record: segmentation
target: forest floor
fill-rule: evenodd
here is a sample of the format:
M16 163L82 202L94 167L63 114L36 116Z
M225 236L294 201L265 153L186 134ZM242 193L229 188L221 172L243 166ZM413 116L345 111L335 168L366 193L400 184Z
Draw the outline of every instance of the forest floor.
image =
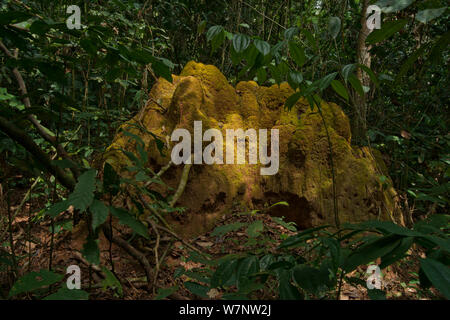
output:
M80 265L82 278L82 288L90 293L90 299L154 299L158 293L147 289L145 273L138 261L118 246L112 243L111 250L115 276L121 281L122 292L101 286L105 275L99 268L89 268L87 261L80 255L86 236L86 227L83 221L71 230L65 227L70 225L70 213L66 212L58 217L55 223L55 234L53 241L52 267L57 272L65 275L68 265ZM14 219L12 225L15 254L21 258L18 262L22 273L48 268L50 256L51 238L51 224L48 220L35 223L40 217L40 209L44 207L42 202L37 198L32 200L32 205L26 204ZM205 267L200 263L188 260L190 250L183 242L161 233L159 248L159 259L163 258L156 280L156 288L166 288L179 285L178 298L198 299L183 287L182 283L187 279L186 275L175 277L176 270L181 267L187 270ZM418 259L421 253L416 250L410 250L408 258L383 270L383 284L387 299L428 299L418 288L418 284L410 279L416 279L418 267ZM234 231L219 239L209 232L192 239L185 239L186 242L214 258L218 258L226 254L248 252L248 248L244 245L247 239L246 232ZM216 226L238 222L250 222L257 219L262 220L266 227L265 236L274 248L281 242L279 233L289 235L294 233L276 223L267 214L259 213L253 216L232 214L223 216ZM364 286L344 283L340 299L345 300L359 300L368 299L367 290ZM109 241L101 234L99 244L101 252L101 264L111 270ZM131 242L137 249L145 254L151 265L155 266L153 242L144 246L141 242L135 240ZM276 299L276 287L271 290L256 290L254 297L258 299ZM114 233L128 240L131 235L129 230L113 221ZM10 209L13 214L27 190L16 192L11 201ZM360 267L347 276L366 279L364 268ZM213 289L208 295L214 299L220 298L223 293ZM0 276L0 288L8 287L8 279ZM5 211L2 213L2 230L7 230ZM2 242L8 242L8 233L4 231ZM280 232L270 232L275 229ZM33 222L28 224L30 218Z

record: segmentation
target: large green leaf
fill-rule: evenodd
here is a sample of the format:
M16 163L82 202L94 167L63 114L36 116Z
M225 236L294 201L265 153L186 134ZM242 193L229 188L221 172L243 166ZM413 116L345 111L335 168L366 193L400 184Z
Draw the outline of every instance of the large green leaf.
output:
M74 289L69 289L63 285L57 292L50 295L44 298L43 300L88 300L89 296L89 295L86 291Z
M211 235L214 236L221 236L227 233L238 230L247 224L239 222L238 222L230 224L228 224L217 227L212 231Z
M58 202L50 206L48 210L46 212L45 210L45 215L47 215L53 218L57 216L59 214L63 212L69 208L70 204L67 200L63 200L65 201Z
M381 28L381 29L376 30L369 34L369 35L366 39L366 43L370 45L380 42L390 37L394 34L400 30L407 24L407 20L405 19L401 19L403 20L397 20L388 22L383 24Z
M397 247L402 241L402 237L395 235L391 235L382 237L363 245L350 254L347 258L343 269L347 272L353 271L357 266L364 265L374 260L379 257L385 256Z
M320 79L318 82L319 89L322 91L329 87L329 86L333 80L334 80L338 73L337 72L333 72L333 73L327 75Z
M257 220L249 225L247 229L247 233L250 238L253 238L258 237L263 230L264 228L263 224L261 220Z
M421 260L421 268L427 277L436 288L448 299L450 299L450 268L446 265L445 265L440 262L430 258Z
M293 278L296 284L304 290L310 293L317 294L322 291L326 290L329 280L328 273L324 272L321 270L305 265L297 265L292 271Z
M293 94L286 100L285 104L285 108L288 110L291 110L292 108L303 95L303 93L301 92L297 92Z
M53 284L62 280L64 276L53 272L48 270L43 269L38 272L32 272L28 273L17 280L14 284L9 293L9 297L15 296L22 293L31 292L36 290Z
M108 217L109 211L108 207L101 201L96 199L94 199L90 207L89 208L92 214L92 229L96 231L97 227L104 223Z
M290 270L286 270L280 269L277 273L278 280L279 286L278 291L279 289L279 299L282 300L298 300L302 299L302 297L297 288L291 284L291 274Z
M235 34L233 37L232 41L233 45L234 48L237 53L240 53L247 49L250 44L250 40L249 36L241 34Z
M255 47L257 48L259 52L265 56L266 55L270 53L270 44L265 41L257 39L255 39L254 42Z
M337 93L347 101L349 100L349 96L347 90L343 84L338 80L332 80L331 85L334 91Z
M349 77L354 70L355 70L356 66L355 64L346 64L342 69L342 75L344 79L345 82L347 82Z
M114 216L118 218L120 223L128 226L135 232L143 237L148 239L148 231L146 227L139 221L135 218L126 210L120 208L110 207L111 213Z
M74 190L69 196L67 200L69 205L73 205L75 209L77 209L83 212L89 207L92 202L94 198L95 185L96 179L96 170L90 169L82 174L79 178Z
M349 74L348 81L349 81L351 85L360 96L362 96L365 94L364 89L359 79L353 74L351 74L350 76Z
M165 298L169 296L177 291L178 291L179 287L177 286L172 286L174 287L163 288L159 288L156 297L155 296L154 300L160 300Z
M296 27L293 27L289 28L284 31L284 35L285 39L289 41L290 40L299 32L299 29Z
M197 296L204 298L208 298L209 287L204 286L197 283L188 281L184 283L185 288Z
M100 263L100 250L98 244L99 239L95 239L91 237L88 237L86 242L84 243L82 253L84 257L85 257L87 261L95 265L99 265Z
M292 58L296 63L299 67L302 67L304 64L306 60L305 51L304 53L304 48L299 46L298 44L292 41L289 41L288 45L289 47L289 51Z
M207 41L211 41L214 37L218 36L220 33L224 31L223 27L218 25L217 25L209 28L206 35Z
M220 263L218 267L214 273L211 279L211 287L215 288L218 287L231 286L236 284L237 278L236 273L236 269L238 265L238 259L230 259L224 261Z

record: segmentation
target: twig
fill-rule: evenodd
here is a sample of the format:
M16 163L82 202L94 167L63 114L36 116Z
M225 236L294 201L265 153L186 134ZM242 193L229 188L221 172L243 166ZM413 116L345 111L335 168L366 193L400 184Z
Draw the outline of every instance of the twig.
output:
M160 171L153 177L156 178L161 178L161 177L171 166L173 164L171 160L170 160L167 165L160 169ZM152 182L153 181L148 181L145 185L145 187L148 187Z
M183 193L186 186L189 174L189 172L192 166L192 161L184 166L180 182L177 190L172 199L169 203L170 206L173 207Z
M125 240L119 237L112 237L110 231L107 227L103 226L102 230L106 237L111 241L123 249L131 256L135 258L141 265L146 273L148 289L150 290L151 284L151 279L153 279L153 272L151 268L150 264L144 254L139 251L132 246Z
M157 228L156 224L150 219L146 220L149 222L156 235L156 242L153 250L155 255L155 264L156 266L153 281L153 291L154 295L156 293L155 289L157 278L159 272L160 264L158 252L160 241L160 235Z

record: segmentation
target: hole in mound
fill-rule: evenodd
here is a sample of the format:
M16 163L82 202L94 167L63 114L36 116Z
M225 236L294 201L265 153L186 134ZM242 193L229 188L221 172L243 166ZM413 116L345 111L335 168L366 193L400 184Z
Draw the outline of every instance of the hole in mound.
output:
M306 229L312 227L311 214L312 209L308 202L304 197L300 197L294 194L290 193L282 193L266 192L264 195L267 200L268 204L271 205L281 201L287 202L290 206L278 205L270 209L268 212L271 216L281 217L284 216L286 222L295 222L300 230Z

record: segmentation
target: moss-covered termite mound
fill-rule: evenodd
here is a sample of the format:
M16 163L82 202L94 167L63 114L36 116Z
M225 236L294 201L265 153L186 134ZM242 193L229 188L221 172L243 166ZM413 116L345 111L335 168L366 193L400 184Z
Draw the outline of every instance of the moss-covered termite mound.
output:
M190 61L179 76L174 75L172 83L160 78L151 90L147 105L133 118L120 128L140 136L144 142L150 157L149 165L156 173L170 161L171 149L176 143L169 141L174 128L184 128L193 133L194 121L202 121L203 132L210 128L220 129L225 138L227 129L279 129L279 172L274 175L260 175L260 164L236 164L192 165L186 186L176 205L187 208L183 213L174 213L167 218L176 230L186 235L198 234L212 228L219 217L226 213L238 210L260 209L280 201L287 201L290 206L275 206L268 211L273 215L282 216L304 228L325 224L334 224L334 206L332 174L328 140L322 119L317 109L311 109L306 100L300 99L291 111L284 110L284 102L294 92L287 83L268 87L260 86L254 81L240 82L234 88L216 67ZM321 108L332 145L332 155L336 180L336 196L340 222L358 222L375 219L403 222L395 200L396 194L388 179L382 182L380 176L387 176L386 169L379 153L366 147L358 148L352 146L349 120L337 104L321 101ZM103 158L119 171L130 161L120 149L135 151L135 142L128 136L119 131ZM161 176L166 184L176 190L182 175L184 164L173 165ZM138 127L142 127L151 132L165 143L167 150L162 155L158 150L153 136Z

